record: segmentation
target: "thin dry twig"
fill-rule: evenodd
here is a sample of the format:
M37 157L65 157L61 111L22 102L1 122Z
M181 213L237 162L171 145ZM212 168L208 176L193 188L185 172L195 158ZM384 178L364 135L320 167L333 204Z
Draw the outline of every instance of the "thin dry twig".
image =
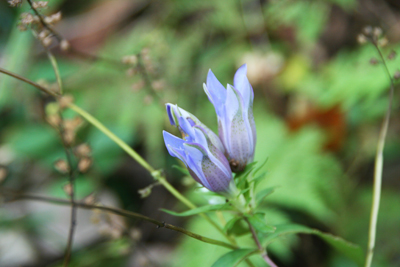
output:
M111 207L99 205L93 205L78 201L74 203L75 206L83 209L94 210L102 210L107 212L133 219L141 219L156 225L158 229L159 228L165 228L182 233L190 237L194 238L203 242L220 246L225 247L231 249L237 249L238 247L225 242L202 236L189 231L183 228L159 221L149 217L133 212ZM6 196L5 203L13 202L23 200L27 200L38 201L61 205L72 205L71 201L63 199L49 197L18 193L10 189L0 188L0 192Z

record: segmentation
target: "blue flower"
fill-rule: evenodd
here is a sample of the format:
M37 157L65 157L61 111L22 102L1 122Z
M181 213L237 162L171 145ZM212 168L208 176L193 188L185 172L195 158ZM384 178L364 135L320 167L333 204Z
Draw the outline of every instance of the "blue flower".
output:
M246 75L247 71L247 67L245 63L237 71L234 77L234 86L228 84L227 89L225 89L212 72L213 71L209 70L206 84L204 84L204 89L209 99L214 106L218 119L219 136L225 148L225 154L229 161L232 171L237 172L243 170L245 166L253 161L256 141L256 131L252 108L253 108L254 93L252 87L249 82Z
M225 194L230 194L235 187L233 182L232 175L228 161L221 150L223 146L217 135L203 124L193 115L175 105L167 104L167 111L171 124L177 126L182 133L183 139L179 138L165 131L163 133L165 144L170 155L178 158L185 164L193 178L205 187L214 192Z

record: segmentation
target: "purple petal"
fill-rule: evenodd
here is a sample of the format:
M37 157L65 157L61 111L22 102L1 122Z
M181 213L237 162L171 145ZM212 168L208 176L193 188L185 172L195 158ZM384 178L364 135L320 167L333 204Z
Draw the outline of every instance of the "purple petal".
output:
M174 105L169 103L167 103L166 106L167 113L169 118L170 122L171 125L175 126L176 124L174 119L173 108Z
M226 90L222 84L220 83L211 70L209 70L207 77L207 81L206 85L203 85L205 91L210 101L214 106L217 113L217 115L222 116L223 108L224 103L225 105L226 97Z
M252 87L248 80L247 75L246 77L247 71L247 66L248 65L244 64L236 71L234 78L234 86L240 93L243 99L244 105L244 109L248 110L250 106L253 102L254 95Z

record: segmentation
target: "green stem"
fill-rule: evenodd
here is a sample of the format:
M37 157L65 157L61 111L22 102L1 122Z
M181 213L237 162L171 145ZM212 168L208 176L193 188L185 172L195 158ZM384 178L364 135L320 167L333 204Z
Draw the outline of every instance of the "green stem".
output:
M394 85L392 77L388 68L385 60L377 44L374 41L373 43L381 59L384 66L385 71L390 81L389 101L387 110L380 130L375 159L374 173L373 192L373 201L372 203L370 220L368 242L367 254L366 256L365 267L371 267L374 252L376 237L376 229L379 209L381 193L382 178L383 162L383 152L385 144L385 141L389 125L390 118L392 106L394 89Z
M56 78L59 89L60 94L63 94L63 88L62 84L61 77L58 66L57 62L55 58L52 53L48 50L46 51L53 68L53 69L55 73Z
M84 110L72 103L68 104L69 108L70 108L86 119L87 121L97 128L107 136L119 146L128 154L134 159L143 167L147 170L153 175L155 171L155 169L151 166L136 152L128 145L113 133L94 117L90 114Z

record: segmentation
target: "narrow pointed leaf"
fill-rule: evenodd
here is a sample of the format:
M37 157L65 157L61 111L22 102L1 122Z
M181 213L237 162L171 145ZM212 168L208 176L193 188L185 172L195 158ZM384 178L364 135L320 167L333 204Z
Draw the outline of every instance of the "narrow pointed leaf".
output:
M256 205L258 206L266 197L274 192L276 187L270 187L265 189L264 189L257 193L256 196Z
M176 216L180 216L180 217L196 215L196 214L214 211L221 210L228 210L232 209L232 208L229 203L227 203L225 204L207 205L203 206L180 213L164 209L160 209L163 211L169 214Z
M257 231L257 232L266 233L272 233L274 232L276 228L266 223L264 214L262 213L257 213L249 217L248 218L248 219L250 223Z
M212 266L213 267L233 267L238 266L239 263L244 260L248 257L256 253L258 253L258 249L238 249L232 251L225 254L216 261Z

